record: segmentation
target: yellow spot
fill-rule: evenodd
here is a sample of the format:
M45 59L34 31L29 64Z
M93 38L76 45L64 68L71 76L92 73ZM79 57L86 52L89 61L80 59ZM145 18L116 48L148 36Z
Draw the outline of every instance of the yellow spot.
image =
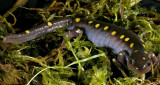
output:
M152 53L152 56L155 57L155 55L156 54Z
M94 23L93 22L93 21L89 21L88 24Z
M105 26L103 30L106 30L110 27L107 26Z
M131 49L134 45L134 43L131 43L130 46Z
M144 42L141 38L140 40L143 42Z
M148 57L151 59L151 57L149 55Z
M80 18L76 18L75 21L78 22L80 21Z
M147 54L149 53L147 51L143 51Z
M134 52L138 52L138 50L134 50Z
M110 34L113 35L117 34L116 33L116 31L114 31Z
M129 41L130 38L125 38L125 41Z
M144 60L147 58L143 57L143 61Z
M25 33L29 34L31 32L28 30L26 30Z
M122 39L126 36L122 35L121 34L120 39Z
M49 27L50 26L53 24L50 22L47 23Z
M96 23L95 28L97 28L101 25L99 24L97 24Z
M82 30L78 29L76 30L79 32Z
M144 46L146 45L142 44L144 48L146 47Z
M119 55L124 55L121 53L119 53Z

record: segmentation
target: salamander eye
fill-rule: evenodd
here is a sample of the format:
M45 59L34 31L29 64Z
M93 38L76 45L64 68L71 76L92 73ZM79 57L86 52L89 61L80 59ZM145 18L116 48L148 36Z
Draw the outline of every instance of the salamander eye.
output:
M129 62L129 64L134 64L134 60L132 59L130 59Z
M147 63L147 66L150 66L151 64L151 62L149 60Z

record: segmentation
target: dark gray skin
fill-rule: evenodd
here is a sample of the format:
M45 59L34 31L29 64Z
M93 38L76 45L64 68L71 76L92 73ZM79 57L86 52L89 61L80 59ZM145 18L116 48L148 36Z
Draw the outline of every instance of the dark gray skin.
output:
M25 32L17 34L13 34L5 36L3 40L4 43L9 43L24 42L29 41L40 37L48 33L52 32L56 32L56 28L70 27L70 29L73 29L73 25L72 18L59 18L59 19L51 21L52 25L50 26L49 27L48 23L44 23L37 26L29 30L31 32L29 33L25 33Z
M56 31L56 28L66 28L69 30L74 30L69 32L68 36L77 36L82 33L81 30L77 31L73 29L78 28L76 27L83 29L89 40L93 43L98 47L102 47L104 46L108 47L112 49L114 53L118 54L118 58L119 62L123 63L125 59L126 61L127 59L127 65L129 68L131 70L137 73L141 74L149 72L151 68L151 63L154 62L152 63L156 62L152 59L153 56L149 56L152 58L148 58L150 57L148 56L153 54L146 53L146 49L144 48L144 44L137 35L130 31L117 26L112 24L106 23L99 21L86 19L74 18L68 17L66 18L62 18L51 21L52 25L48 25L47 23L44 23L36 27L31 29L29 33L12 34L5 37L3 41L5 43L6 43L24 42L35 39L44 35L45 34ZM120 38L121 35L124 35L125 37L121 39ZM107 26L108 26L108 29L106 30L103 29ZM129 38L129 40L125 41L126 38ZM131 47L131 43L134 43L133 47L132 45ZM113 34L112 33L113 31L117 33ZM91 21L92 21L92 23L88 23ZM138 50L136 53L135 50Z

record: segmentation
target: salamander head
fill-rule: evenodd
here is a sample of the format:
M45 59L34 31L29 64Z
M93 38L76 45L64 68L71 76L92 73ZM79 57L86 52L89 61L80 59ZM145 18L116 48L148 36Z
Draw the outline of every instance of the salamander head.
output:
M149 72L151 69L151 58L150 60L149 56L146 51L142 52L144 51L136 51L138 52L133 52L129 57L127 61L127 64L131 71L132 70L134 72L138 73L139 74L143 74Z

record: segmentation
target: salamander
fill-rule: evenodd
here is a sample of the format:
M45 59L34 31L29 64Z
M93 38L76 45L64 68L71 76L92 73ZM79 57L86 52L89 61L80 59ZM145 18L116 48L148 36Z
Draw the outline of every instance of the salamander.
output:
M3 40L4 43L27 42L26 41L32 40L36 38L40 37L47 33L52 32L56 32L56 28L67 28L67 30L72 30L76 28L76 27L80 28L84 30L84 32L90 41L98 47L102 47L105 46L111 48L114 53L117 54L118 54L118 58L117 58L120 63L123 63L125 59L127 61L127 65L131 71L141 74L149 72L151 69L151 64L154 63L153 58L155 59L155 55L151 54L146 50L145 45L143 40L134 33L121 27L111 24L100 21L90 19L86 19L76 18L67 17L65 18L61 18L53 20L54 21L44 23L22 33L17 34L13 34L5 36Z

